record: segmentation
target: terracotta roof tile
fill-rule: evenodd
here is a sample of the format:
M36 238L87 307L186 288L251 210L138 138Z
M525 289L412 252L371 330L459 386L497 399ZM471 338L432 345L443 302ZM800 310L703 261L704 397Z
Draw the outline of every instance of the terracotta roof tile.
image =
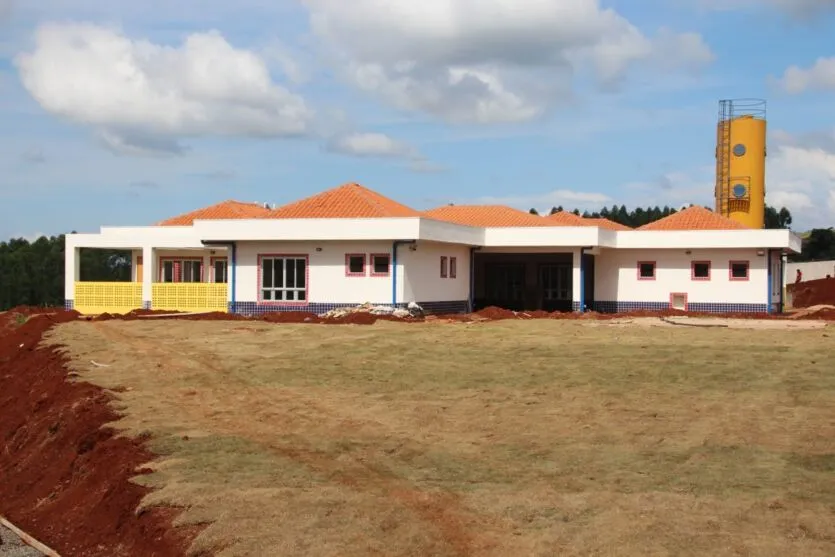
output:
M228 200L220 203L167 219L158 223L157 226L189 226L193 224L194 220L214 220L237 219L247 219L258 218L271 212L257 203Z
M554 226L554 223L542 217L509 207L500 205L450 205L439 207L426 211L422 215L429 218L461 225L476 227L541 227Z
M584 218L583 220L588 222L592 225L611 230L618 230L623 231L634 230L630 227L616 222L606 218Z
M394 201L358 184L348 183L275 209L259 218L376 218L415 217L421 215L418 211Z
M559 211L559 212L551 214L546 217L548 220L552 221L561 226L596 226L607 229L614 230L631 230L630 227L620 224L605 218L600 218L582 217L567 211Z
M551 224L553 226L587 226L586 220L580 216L568 211L560 211L550 214L545 217Z
M640 227L638 230L649 231L659 231L712 230L727 230L750 229L749 227L700 206L692 206L659 220Z

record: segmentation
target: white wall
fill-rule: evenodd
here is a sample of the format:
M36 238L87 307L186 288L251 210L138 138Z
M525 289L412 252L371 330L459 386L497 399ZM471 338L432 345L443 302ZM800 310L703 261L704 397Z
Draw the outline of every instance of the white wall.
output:
M831 260L827 261L806 262L794 263L787 263L785 269L785 279L787 283L794 283L798 268L802 273L802 277L803 281L822 279L829 275L835 278L835 261Z
M767 256L758 256L756 249L718 250L695 250L689 255L682 250L654 250L602 249L595 262L595 301L650 302L669 302L670 293L688 293L688 303L717 303L766 304L768 297ZM749 281L729 281L729 264L730 260L749 260ZM711 275L709 281L691 280L691 261L711 261ZM637 261L656 261L656 280L638 280Z
M367 258L366 277L346 277L346 254L391 254L392 242L383 241L369 242L345 242L322 241L318 242L239 242L237 247L236 302L257 302L259 285L258 254L295 254L308 256L308 303L342 303L359 304L367 302L378 304L390 304L392 300L392 284L391 274L387 277L370 277L370 262ZM398 272L399 292L402 297L402 265ZM405 247L400 246L399 252L407 251ZM322 248L317 253L316 248Z
M401 302L419 302L464 301L469 299L470 277L470 247L461 245L420 241L415 251L411 251L408 245L398 246L398 262L402 264L404 269L403 292ZM457 278L440 278L440 256L457 257Z

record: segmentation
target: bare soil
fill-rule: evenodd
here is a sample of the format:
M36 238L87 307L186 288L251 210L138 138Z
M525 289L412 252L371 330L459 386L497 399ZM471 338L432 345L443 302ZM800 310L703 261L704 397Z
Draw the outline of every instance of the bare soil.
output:
M0 339L0 438L4 442L0 458L0 512L18 526L64 555L76 557L101 556L164 557L182 555L197 533L197 528L172 529L171 523L178 510L157 508L136 515L140 501L150 490L131 481L141 465L155 458L144 446L144 438L116 437L113 429L105 426L119 417L110 405L113 397L99 386L71 380L66 357L53 348L40 346L42 334L56 324L79 320L76 312L24 309L18 308L2 315Z

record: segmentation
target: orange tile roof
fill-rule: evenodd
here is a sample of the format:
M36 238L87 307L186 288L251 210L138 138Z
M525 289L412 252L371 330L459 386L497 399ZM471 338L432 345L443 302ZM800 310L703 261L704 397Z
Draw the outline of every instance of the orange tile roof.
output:
M586 226L587 224L584 219L580 216L568 211L558 211L558 212L548 215L545 218L550 222L551 226Z
M531 227L554 226L554 223L542 217L509 207L500 205L450 205L439 207L423 212L422 215L429 218L461 225L476 227Z
M638 230L649 231L666 231L705 230L726 230L749 229L749 227L700 206L692 206L659 220L640 227Z
M403 217L415 217L421 215L418 211L394 201L356 183L348 183L275 209L259 218L384 218Z
M544 217L557 225L566 226L596 226L612 230L631 230L630 227L615 222L605 218L582 217L567 211L560 211Z
M256 203L228 200L220 203L167 219L158 223L157 226L189 226L193 224L194 220L213 220L236 219L246 219L257 218L270 213L270 210Z
M592 225L611 230L618 230L625 231L632 230L632 228L628 226L616 222L606 218L584 218L583 220L588 222Z

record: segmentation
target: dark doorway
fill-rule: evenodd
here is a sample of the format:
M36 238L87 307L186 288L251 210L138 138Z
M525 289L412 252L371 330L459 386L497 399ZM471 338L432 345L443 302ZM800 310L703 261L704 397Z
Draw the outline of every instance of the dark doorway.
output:
M482 253L476 252L474 262L474 302L475 310L490 306L496 306L516 311L544 310L549 311L571 311L573 298L573 255L569 253Z
M595 255L584 254L583 258L584 270L584 300L585 306L589 309L594 309L595 273Z
M526 267L523 263L487 263L485 267L485 307L492 305L518 311L524 309L525 299Z

